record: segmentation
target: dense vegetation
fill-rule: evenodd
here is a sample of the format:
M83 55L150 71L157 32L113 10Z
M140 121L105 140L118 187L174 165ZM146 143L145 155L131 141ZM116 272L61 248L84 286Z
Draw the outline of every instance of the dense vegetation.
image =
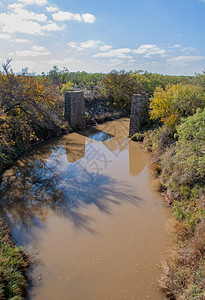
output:
M27 281L24 275L25 270L28 266L28 259L20 248L15 246L8 234L8 230L3 223L3 222L0 218L0 299L14 299L18 300L22 299L25 293L25 289L27 286Z
M120 110L125 109L129 110L133 93L147 93L150 97L150 113L153 129L145 134L145 144L152 153L160 178L161 184L160 188L172 206L175 215L179 223L175 225L179 238L175 252L168 261L165 268L165 276L161 283L161 287L168 297L175 299L192 299L196 296L198 300L205 297L203 289L205 272L204 265L205 241L204 235L205 177L205 73L193 77L181 76L167 76L139 71L131 72L119 71L113 71L108 74L79 72L69 72L67 67L60 71L56 65L49 73L36 76L30 75L25 72L14 74L10 68L10 61L4 63L0 78L0 172L9 165L24 151L35 144L50 137L61 134L67 130L67 126L63 121L63 94L69 90L82 90L86 93L90 94L97 100L103 100L108 108L113 107ZM21 250L13 246L0 223L0 262L1 266L0 279L0 299L22 296L25 279L22 275L25 267ZM141 139L143 135L138 135Z
M63 102L59 95L59 91L47 81L44 79L39 79L30 76L16 75L9 71L0 73L0 133L1 137L0 144L0 170L11 163L16 158L26 149L31 145L55 135L62 133L64 124L63 123Z
M115 86L115 88L120 89L121 83L126 80L131 82L132 87L128 87L128 89L134 88L138 87L138 91L143 91L147 93L152 96L156 88L160 86L160 87L165 88L169 84L176 84L181 83L185 84L190 83L197 83L202 80L200 75L196 75L195 77L183 76L175 76L163 75L155 73L145 72L140 70L136 71L131 71L127 72L122 70L123 71L119 71L113 70L109 74L97 73L93 73L91 74L84 71L82 72L71 72L65 67L62 71L55 65L52 70L49 71L47 75L43 73L37 78L45 78L51 83L60 87L61 87L67 84L69 89L81 88L93 91L98 91L101 93L105 93L105 87L116 83L118 78L119 85ZM105 77L106 79L104 83L102 81ZM128 92L125 89L124 92ZM108 84L107 86L106 81Z
M159 284L169 299L204 299L205 295L204 289L205 267L204 255L205 251L205 143L205 74L200 75L202 76L197 75L197 84L193 85L169 85L164 89L158 87L150 101L150 112L151 118L159 122L157 128L146 133L145 136L145 144L149 151L152 151L154 163L160 178L160 189L164 194L168 202L172 205L174 214L177 220L173 226L176 230L178 240L175 249L168 259L164 267L164 277Z

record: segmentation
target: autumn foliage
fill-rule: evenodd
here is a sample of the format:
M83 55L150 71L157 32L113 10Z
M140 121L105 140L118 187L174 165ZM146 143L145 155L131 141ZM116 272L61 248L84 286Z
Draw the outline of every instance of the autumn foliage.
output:
M52 86L44 79L39 80L34 77L18 75L11 73L6 74L0 73L0 134L1 138L0 147L0 166L9 163L10 157L14 158L18 156L18 152L39 140L55 135L62 130L62 122L63 118L61 115L63 111L62 107L63 103L59 99L59 93L57 89Z
M150 107L151 111L150 110L150 115L152 119L159 119L165 124L171 127L175 126L182 118L186 118L191 115L192 115L196 112L197 108L205 108L205 93L203 87L196 85L186 85L178 84L176 85L169 85L164 89L160 87L157 87L154 93L154 95L151 99Z
M107 75L107 76L103 78L102 83L105 87L106 95L107 96L109 100L113 101L113 104L118 107L130 107L133 94L139 93L139 88L136 81L134 79L129 73L123 72L112 71L112 72Z

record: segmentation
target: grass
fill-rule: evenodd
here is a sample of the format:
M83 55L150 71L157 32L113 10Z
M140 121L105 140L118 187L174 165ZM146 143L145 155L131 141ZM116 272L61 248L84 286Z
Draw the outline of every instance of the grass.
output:
M177 300L193 299L200 300L205 299L205 154L205 125L204 121L205 113L205 109L188 118L176 128L171 130L165 125L154 130L145 133L144 143L145 147L151 154L151 167L155 169L154 175L159 178L158 189L164 195L166 200L172 208L173 214L176 221L171 227L175 229L176 239L175 245L165 263L163 269L163 276L159 283L161 289L168 299Z
M205 299L205 230L205 223L203 220L196 228L194 234L186 229L181 223L177 222L173 225L175 229L177 240L175 247L172 250L163 267L164 274L159 283L161 289L167 297L169 299L196 299L200 300Z
M27 286L27 280L25 274L26 269L28 266L28 258L25 254L20 247L15 246L14 242L12 241L7 229L5 225L0 218L0 299L5 300L3 299L8 299L17 300L24 299L25 293Z

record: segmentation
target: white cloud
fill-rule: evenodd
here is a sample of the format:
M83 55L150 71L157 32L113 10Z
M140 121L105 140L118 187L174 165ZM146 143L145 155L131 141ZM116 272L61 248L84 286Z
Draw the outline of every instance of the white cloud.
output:
M78 45L76 42L70 42L66 44L68 45L68 46L74 49L76 49L80 51L84 49L79 46Z
M155 55L160 55L161 57L165 57L167 52L165 49L161 49L157 46L153 44L148 44L144 45L141 45L138 49L134 50L133 49L133 53L137 54L141 54L145 57L147 58L152 56Z
M0 41L1 39L5 40L9 40L11 38L10 35L6 34L0 34Z
M12 12L2 13L0 15L0 26L2 27L2 31L5 32L12 33L16 32L34 34L42 34L41 26L40 26L38 22L44 22L48 19L47 18L45 14L38 14L28 10L22 8L21 4L15 4L10 5L9 8Z
M66 63L67 64L71 62L75 63L75 59L71 57L65 57L67 58L59 59L53 59L44 61L44 63L50 65L51 67L55 65L57 65L61 67L64 67Z
M12 33L16 32L29 34L36 35L43 35L45 31L46 32L51 31L55 31L64 30L66 26L64 25L58 25L52 21L47 21L47 16L44 14L38 14L23 8L22 8L21 4L13 4L9 6L10 12L0 14L0 28L2 28L2 32ZM44 23L45 24L40 24L40 23Z
M179 44L176 44L171 47L173 48L179 48L183 47Z
M58 7L54 7L50 6L52 7L46 7L46 10L49 12L57 12L59 10Z
M114 66L123 64L123 60L119 59L111 59L107 62L109 62L110 65L110 63L114 65Z
M48 23L46 25L42 26L42 30L45 31L57 31L64 30L66 26L67 25L62 25L60 26L56 24L56 23L52 21L48 21Z
M21 44L25 43L29 43L32 42L27 39L16 39L15 42L18 43L23 43Z
M47 20L47 16L44 14L38 14L31 11L25 9L21 7L17 4L18 5L10 5L10 7L8 7L14 11L12 13L8 13L7 16L10 16L15 15L19 17L19 19L27 20L31 20L41 22L45 22Z
M90 49L98 47L102 42L98 40L99 41L92 40L88 40L88 41L80 43L80 44L75 43L77 42L71 42L67 43L68 46L77 50L80 51L87 49Z
M102 42L100 41L90 40L86 42L82 42L80 45L80 47L84 49L89 48L95 48Z
M21 8L23 8L23 4L19 3L14 3L9 5L8 4L8 9L12 9L15 10Z
M36 45L31 48L35 51L44 51L47 49L45 47Z
M0 3L0 7L4 7L4 5L1 1Z
M120 49L114 49L107 52L97 53L93 55L93 57L98 58L100 57L105 58L127 58L132 59L132 56L127 55L127 54L132 52L132 50L128 48L122 48Z
M109 45L105 45L99 48L101 49L99 50L103 51L107 51L113 48L113 47Z
M177 57L169 58L166 60L169 65L181 64L184 65L189 64L187 63L203 60L205 60L205 56L179 56Z
M57 11L59 12L55 13L52 15L54 20L57 21L75 21L82 22L82 21L86 23L93 23L95 20L96 19L94 15L88 13L84 14L82 14L82 16L78 13L75 14L67 11Z
M40 25L36 22L24 19L23 19L17 15L13 14L0 14L0 24L2 27L2 31L5 32L12 33L17 32L21 33L34 34L32 35L38 34L42 34L42 30Z
M19 57L33 57L46 55L50 55L50 53L45 47L34 45L36 46L33 46L31 50L15 51L15 54Z
M24 4L25 5L36 5L40 6L48 4L48 1L46 0L17 0L20 2Z
M81 14L74 14L70 12L59 11L59 12L52 15L54 20L57 21L67 21L65 20L72 21L80 21L78 22L82 21L82 19L80 15Z
M71 42L67 43L71 48L75 48L78 47L76 42Z
M82 14L82 20L86 23L94 23L96 19L97 18L93 15L89 13L85 13L87 14Z
M188 54L192 52L197 52L197 49L193 47L186 47L181 50L182 51L186 54Z

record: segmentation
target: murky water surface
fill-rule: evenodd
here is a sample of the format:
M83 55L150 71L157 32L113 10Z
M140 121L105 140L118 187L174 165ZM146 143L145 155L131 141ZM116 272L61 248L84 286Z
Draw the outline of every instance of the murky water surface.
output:
M31 271L33 286L29 290L28 299L51 300L61 299L78 300L163 299L156 286L157 280L160 276L160 265L169 242L169 238L165 227L168 211L159 195L153 192L149 185L149 177L144 154L139 145L127 139L129 119L122 119L98 126L98 130L94 130L77 133L73 133L40 146L26 155L4 174L0 189L0 207L1 213L11 224L14 239L37 261Z

